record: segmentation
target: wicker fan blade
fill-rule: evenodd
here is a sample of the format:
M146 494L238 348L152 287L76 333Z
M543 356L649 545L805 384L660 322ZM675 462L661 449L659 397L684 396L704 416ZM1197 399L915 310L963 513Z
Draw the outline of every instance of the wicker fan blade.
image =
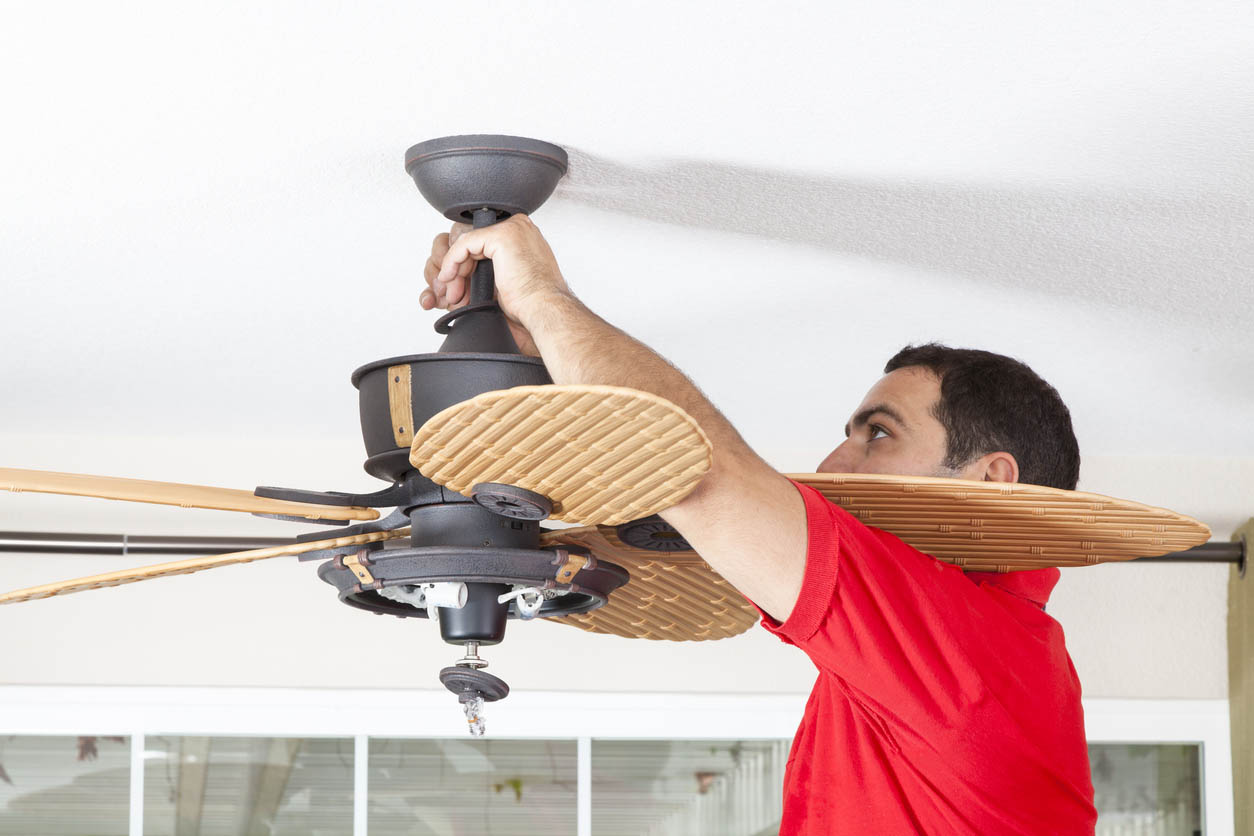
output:
M378 511L369 508L322 505L264 498L247 491L213 487L112 477L5 468L0 468L0 490L36 492L221 510L339 520L373 520L379 517Z
M587 613L550 619L596 633L606 633L631 638L679 641L699 641L725 638L745 632L758 621L757 612L732 586L712 569L693 551L655 552L626 545L615 536L613 528L589 526L548 532L541 538L545 546L564 544L588 547L595 557L614 563L628 570L631 576L629 583L613 592L605 606Z
M184 574L276 557L292 555L323 549L332 549L383 541L409 536L410 528L390 530L330 539L188 559L95 575L22 589L0 594L0 605L39 599L99 588L115 586L172 575Z
M1004 483L907 476L823 473L819 474L788 474L788 478L814 488L866 524L890 532L917 549L968 570L996 572L1085 565L1153 556L1191 548L1207 541L1211 533L1204 524L1176 512L1097 494L1018 483Z
M410 461L425 477L469 497L474 484L491 482L511 484L547 496L554 504L553 519L584 524L616 524L648 516L686 497L711 465L711 446L696 422L679 407L655 395L621 387L544 385L487 392L446 409L429 419L413 438Z

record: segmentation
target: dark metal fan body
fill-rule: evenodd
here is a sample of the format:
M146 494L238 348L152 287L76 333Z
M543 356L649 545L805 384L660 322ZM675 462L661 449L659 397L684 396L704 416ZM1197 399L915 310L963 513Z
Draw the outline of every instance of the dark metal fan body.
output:
M438 352L376 360L355 370L351 381L359 390L362 434L367 453L365 471L392 484L376 494L356 495L259 487L258 494L277 499L397 508L384 520L342 529L344 535L412 526L409 541L370 544L355 555L336 554L320 566L318 576L338 589L340 600L358 608L399 617L426 617L436 612L444 641L467 646L470 660L479 646L498 644L503 638L508 617L535 618L586 612L603 605L612 591L629 581L627 571L605 562L581 565L578 584L560 585L553 580L575 547L541 548L539 520L548 516L548 499L508 485L494 485L467 498L422 476L409 461L414 432L442 410L485 392L552 383L541 359L521 355L495 297L492 265L481 260L472 278L469 305L444 316L434 327L447 338ZM527 138L474 135L434 139L409 148L405 166L427 201L448 218L484 227L517 213L532 213L549 197L568 165L562 148ZM481 680L480 696L489 700L505 696L479 665L467 663L441 676L450 690L465 695ZM422 607L461 584L451 605ZM301 559L327 558L326 552L312 552ZM309 535L311 540L341 533Z

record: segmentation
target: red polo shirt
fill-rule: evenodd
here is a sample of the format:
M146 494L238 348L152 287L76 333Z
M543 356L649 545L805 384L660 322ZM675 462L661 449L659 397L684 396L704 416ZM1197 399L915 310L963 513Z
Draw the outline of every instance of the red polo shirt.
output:
M808 552L802 591L791 615L783 625L764 615L763 626L806 652L820 671L786 765L782 834L850 834L884 836L903 834L1063 836L1094 833L1096 818L1078 680L1065 646L1062 628L1043 608L1061 573L1055 569L998 574L968 573L916 550L890 534L864 525L809 487L797 485L805 501L808 525Z

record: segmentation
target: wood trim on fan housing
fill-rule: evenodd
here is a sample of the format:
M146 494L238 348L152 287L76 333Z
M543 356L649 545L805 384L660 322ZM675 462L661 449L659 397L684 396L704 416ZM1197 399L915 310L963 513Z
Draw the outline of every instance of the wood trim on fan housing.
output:
M413 439L413 415L411 366L407 364L388 366L388 398L394 438L397 447L407 448L411 446Z

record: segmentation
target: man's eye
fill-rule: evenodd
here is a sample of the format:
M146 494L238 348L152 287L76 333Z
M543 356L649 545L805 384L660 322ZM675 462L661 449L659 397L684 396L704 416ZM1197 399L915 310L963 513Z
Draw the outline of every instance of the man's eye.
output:
M882 426L871 424L869 427L870 433L868 441L873 441L881 437L889 437L888 433Z

